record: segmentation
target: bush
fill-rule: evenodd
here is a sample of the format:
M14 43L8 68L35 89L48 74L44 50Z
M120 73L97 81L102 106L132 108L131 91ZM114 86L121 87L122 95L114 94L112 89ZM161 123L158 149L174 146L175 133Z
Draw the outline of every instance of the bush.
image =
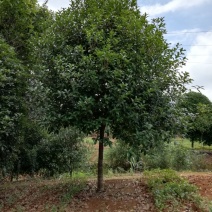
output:
M139 147L135 148L126 143L121 141L117 141L109 150L106 155L106 160L110 169L116 170L125 171L130 169L134 171L137 170L141 171L142 169L148 170L160 168L161 169L173 169L177 171L187 170L200 171L206 168L204 161L204 154L200 154L196 151L190 150L178 144L176 145L172 144L162 143L156 147L149 150L145 155L140 152L142 152Z
M12 181L15 176L17 180L19 175L20 174L28 174L32 175L36 172L38 168L37 157L37 148L40 144L43 139L49 134L36 123L25 118L22 124L22 132L19 137L19 141L18 145L11 147L11 148L10 152L7 148L2 150L4 150L3 160L0 160L0 179L1 177L1 170L2 172L2 178L6 178L5 179L9 177L11 181ZM1 156L1 151L0 154Z
M129 170L129 169L133 169L133 171L137 170L141 171L142 167L140 162L141 154L139 150L122 141L119 140L114 144L112 146L106 154L106 160L108 164L108 167L113 169L114 170L118 170L121 172Z
M145 165L145 169L149 170L158 168L163 169L173 169L178 171L185 170L194 170L201 169L201 164L202 158L203 156L198 154L195 152L187 149L180 145L167 144L163 144L159 148L155 148L151 150L144 156L142 158Z
M49 138L43 140L41 145L38 150L37 155L37 159L39 166L40 171L43 175L52 176L56 174L68 172L72 175L72 172L81 168L87 163L89 150L83 141L84 135L78 129L71 127L65 128L60 129L58 133L54 133L50 134Z

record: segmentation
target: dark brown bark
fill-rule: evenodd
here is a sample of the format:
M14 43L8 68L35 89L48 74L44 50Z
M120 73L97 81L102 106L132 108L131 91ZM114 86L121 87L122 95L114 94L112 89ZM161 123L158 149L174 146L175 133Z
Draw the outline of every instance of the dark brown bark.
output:
M104 145L103 141L104 137L105 125L101 125L100 129L100 133L99 148L98 163L98 175L97 190L98 192L103 190L104 189L103 180L103 159Z

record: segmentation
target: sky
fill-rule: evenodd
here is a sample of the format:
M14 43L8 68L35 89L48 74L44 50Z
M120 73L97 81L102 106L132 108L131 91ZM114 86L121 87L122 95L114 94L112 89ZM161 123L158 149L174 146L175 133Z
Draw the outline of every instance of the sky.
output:
M188 60L186 64L181 70L189 72L190 76L193 80L193 81L189 88L198 91L192 86L198 87L202 87L201 92L205 95L212 101L212 20L212 0L143 0L139 0L137 1L141 14L146 13L148 14L148 19L150 20L157 17L164 17L166 25L167 33L165 36L166 40L173 45L179 42L185 50L186 48L186 56ZM48 0L47 6L51 9L55 11L69 6L69 0ZM45 1L44 0L37 1L41 4Z

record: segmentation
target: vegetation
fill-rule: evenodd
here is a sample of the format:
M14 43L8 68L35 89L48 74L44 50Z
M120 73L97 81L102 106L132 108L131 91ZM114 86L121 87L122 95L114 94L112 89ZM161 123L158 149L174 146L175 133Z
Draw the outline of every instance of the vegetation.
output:
M36 0L0 0L0 180L3 181L14 178L30 176L58 177L62 182L62 187L66 192L61 192L56 189L59 194L58 198L62 205L59 209L55 206L46 210L63 210L63 204L68 204L71 198L85 187L86 176L98 173L97 191L103 191L103 172L113 171L133 173L157 168L164 169L170 168L178 171L187 170L198 170L209 169L204 165L205 157L197 152L189 150L177 144L165 144L175 135L184 133L193 142L198 141L208 145L212 145L212 109L211 102L202 93L190 92L186 93L186 84L191 81L188 74L178 71L186 62L184 51L178 43L174 48L164 38L166 30L163 18L156 18L149 21L146 14L141 14L135 0L84 0L71 0L69 8L54 13L44 6L39 6ZM167 201L173 206L184 201L199 201L195 188L177 176L172 170L145 172L146 179L155 197L156 204L159 209L165 208ZM94 150L98 142L98 164L89 158L91 144ZM3 198L7 205L14 204L19 197L16 192L15 196ZM94 141L86 142L85 136L89 134L95 134ZM45 189L52 192L51 182L50 186L38 189L45 196ZM0 209L6 205L0 203ZM111 137L115 138L112 146ZM103 162L104 152L106 157ZM16 210L22 210L21 206Z
M207 149L203 149L191 150L191 148L188 148L188 139L186 144L181 141L176 142L176 141L169 144L165 144L161 143L161 145L156 147L149 150L144 154L143 154L141 149L137 148L134 148L123 142L117 141L112 147L107 150L105 157L105 162L106 166L114 172L125 173L131 171L136 172L140 172L144 170L151 170L160 168L161 169L172 169L178 171L204 171L202 170L211 171L211 167L210 162L206 162L207 154Z
M68 173L72 176L73 171L79 170L81 169L85 170L86 165L88 165L89 148L90 147L83 142L84 136L77 128L63 128L57 133L52 133L45 139L41 143L37 150L37 156L36 160L38 164L38 170L41 170L42 174L48 176L54 176L55 174Z
M139 164L139 162L141 159L141 151L138 149L134 148L128 144L122 141L119 141L119 140L114 144L112 145L110 149L106 152L105 157L105 162L111 169L116 170L119 172L123 171L124 172L129 171L129 169L139 169L139 167L134 167ZM140 164L141 165L140 170L141 172L142 168L142 165Z
M166 31L163 19L158 18L148 22L146 15L140 14L136 1L122 0L115 1L111 0L103 1L86 0L82 2L72 0L69 8L62 10L57 14L53 25L45 31L41 38L37 42L36 65L40 72L40 79L47 91L48 108L47 109L50 127L53 130L71 125L75 125L85 133L97 132L97 139L99 143L98 174L98 190L103 190L103 154L104 146L110 143L104 133L107 126L114 136L134 145L143 145L144 151L148 146L153 146L160 140L166 140L175 129L177 113L172 102L186 90L184 85L190 81L188 73L178 73L177 69L185 64L184 50L178 45L172 49L163 37Z
M186 134L186 136L190 139L192 144L192 149L194 146L194 142L197 141L202 142L207 145L211 145L212 143L211 131L212 127L212 104L208 98L202 94L201 93L193 92L189 92L185 94L184 94L181 99L179 103L180 108L182 108L184 112L184 115L188 122Z
M160 168L161 169L172 169L177 171L188 170L199 171L203 169L204 169L204 155L200 153L197 152L199 151L190 151L192 150L186 148L181 145L177 145L170 144L166 145L163 145L159 148L155 148L151 150L144 156L143 157L143 162L146 170L147 169L148 170Z
M197 205L199 208L201 205L201 201L202 201L199 195L198 196L197 188L193 185L189 184L188 182L177 175L177 173L171 170L156 170L152 171L148 171L144 172L144 175L147 181L148 185L152 192L154 197L156 207L161 211L165 209L167 209L167 211L178 211L182 210L182 206L185 201L190 201Z
M14 167L16 160L17 162L18 154L22 141L22 132L24 113L25 109L24 104L24 100L23 96L25 92L26 85L25 84L25 76L23 70L24 70L20 60L17 59L16 54L13 47L9 46L5 41L5 40L0 37L0 103L1 101L0 110L0 169L4 177L6 172L13 172Z

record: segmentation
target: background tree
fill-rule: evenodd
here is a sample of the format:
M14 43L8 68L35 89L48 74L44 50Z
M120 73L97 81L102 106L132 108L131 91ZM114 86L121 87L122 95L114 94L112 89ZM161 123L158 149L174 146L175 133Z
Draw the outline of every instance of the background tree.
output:
M25 80L24 69L21 63L17 58L13 48L11 47L0 37L0 142L0 164L3 175L8 172L12 172L14 168L14 163L18 156L19 147L21 144L21 135L22 137L21 128L21 124L23 120L24 108L24 101L23 97L25 90Z
M13 173L21 171L21 164L24 160L24 156L27 151L30 150L29 146L32 147L29 143L33 143L39 137L41 137L40 129L36 125L37 120L35 113L40 110L36 109L32 97L36 90L35 81L35 76L30 67L30 56L29 52L32 51L32 37L36 38L48 25L52 20L53 15L47 8L38 6L36 0L26 0L16 1L0 0L0 70L0 95L1 104L0 108L1 126L0 132L1 148L1 170L4 170L4 173L9 172ZM29 132L32 132L33 127L34 136L37 132L37 136L29 138ZM26 162L24 166L26 167ZM24 170L27 170L23 167Z
M86 133L97 131L99 144L98 173L98 190L103 190L103 148L109 141L105 136L105 126L110 126L111 132L118 138L123 138L138 145L142 142L144 146L162 139L163 140L169 136L173 130L173 126L176 121L174 102L179 95L186 90L184 84L190 81L187 73L179 73L177 69L186 63L182 48L178 45L171 49L163 36L166 31L163 19L159 18L148 22L145 14L141 15L136 2L132 0L99 0L88 0L84 1L72 0L69 8L63 10L57 14L55 23L41 38L38 42L36 58L40 58L39 64L43 72L41 76L42 82L46 87L49 100L48 114L52 129L56 130L62 126L75 125Z
M192 149L194 147L194 143L195 141L204 142L211 145L212 141L209 135L211 131L210 131L212 123L212 105L210 101L206 96L199 92L196 92L192 91L183 95L182 99L180 100L179 105L184 111L184 115L185 115L188 122L187 133L186 132L187 137L191 140Z
M34 16L35 18L36 9L36 5L37 1L35 0L22 0L18 1L12 0L1 0L0 3L0 32L3 36L5 40L9 45L13 46L16 52L19 59L23 60L27 57L28 51L28 41L34 29L33 22Z

